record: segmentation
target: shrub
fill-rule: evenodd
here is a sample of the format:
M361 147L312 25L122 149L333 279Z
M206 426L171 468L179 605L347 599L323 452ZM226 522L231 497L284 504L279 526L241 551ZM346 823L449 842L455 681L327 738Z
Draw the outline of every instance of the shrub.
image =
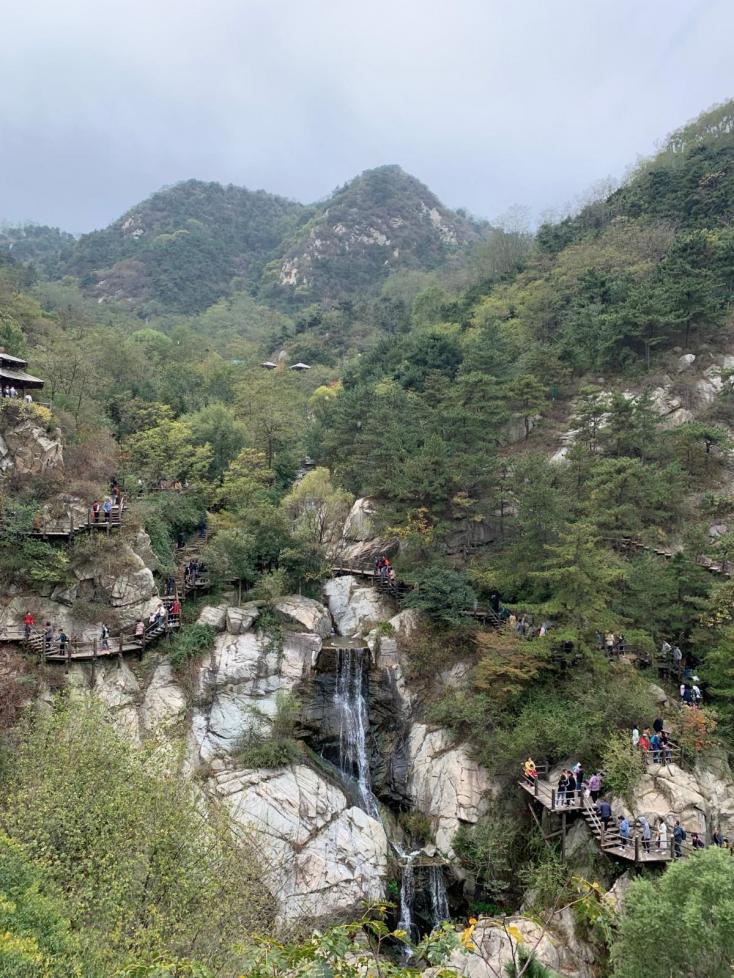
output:
M262 871L246 834L239 828L236 841L222 812L212 808L204 818L200 800L167 751L135 749L113 729L99 704L75 698L74 702L28 720L11 764L0 812L0 827L32 852L50 880L64 891L64 907L76 932L100 950L107 962L97 973L111 975L133 960L141 965L162 957L194 956L220 973L235 973L232 961L234 943L270 924L272 899L263 886Z
M477 599L466 575L442 566L432 566L420 571L415 575L415 588L409 593L404 602L406 607L416 608L433 620L451 626L467 624L466 612L474 607Z
M604 789L626 797L635 787L645 772L645 763L642 751L632 745L630 734L624 732L620 732L610 736L602 755L601 765L604 772Z
M675 738L685 752L695 755L710 748L713 744L712 736L717 726L717 721L714 713L709 708L684 708L676 724Z
M261 715L257 718L261 724L269 725L269 729L254 724L244 732L237 750L238 760L247 768L280 768L296 762L303 756L294 738L295 729L300 709L300 704L295 694L279 692L276 696L276 709L273 718Z
M208 625L194 624L184 628L174 636L169 656L172 666L176 670L181 670L190 662L201 656L212 648L216 633L213 627Z

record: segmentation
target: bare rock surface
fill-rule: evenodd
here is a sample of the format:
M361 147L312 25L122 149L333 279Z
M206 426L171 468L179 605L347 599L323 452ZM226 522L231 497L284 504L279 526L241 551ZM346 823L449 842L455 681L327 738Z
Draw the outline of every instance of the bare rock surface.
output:
M325 606L316 600L298 595L291 595L283 598L275 604L274 609L281 616L324 638L333 632L331 617Z
M249 632L241 635L222 634L218 636L209 663L201 670L198 693L199 705L194 713L192 723L193 737L202 760L206 761L234 752L247 730L268 731L268 721L276 712L279 694L290 692L299 681L309 674L322 642L318 635L299 633L285 633L282 649L265 636Z
M281 925L358 914L364 902L383 898L387 866L388 842L382 825L359 808L352 807L341 790L308 767L298 764L279 770L249 770L223 771L212 781L212 789L238 824L256 832L266 874L266 883L278 899L278 917Z
M460 824L474 824L486 809L487 799L491 786L487 772L469 756L466 745L454 745L449 733L442 729L431 730L423 723L414 723L411 728L408 744L409 764L408 789L414 807L431 818L434 827L436 846L441 853L449 858L453 856L452 840Z

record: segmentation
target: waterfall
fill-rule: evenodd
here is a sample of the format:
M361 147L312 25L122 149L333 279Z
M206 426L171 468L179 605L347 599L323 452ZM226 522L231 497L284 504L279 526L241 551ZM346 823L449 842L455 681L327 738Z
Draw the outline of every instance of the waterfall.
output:
M431 908L431 922L434 929L442 923L450 918L450 914L447 894L445 884L443 870L442 866L431 866L429 869L429 892Z
M340 649L338 653L336 683L334 702L340 717L339 754L339 766L341 771L356 781L362 808L374 818L380 819L379 807L372 791L366 746L367 710L364 692L364 675L362 649Z
M410 941L414 940L416 936L413 921L413 908L415 893L415 882L413 860L418 853L410 853L405 858L402 870L402 877L400 893L400 915L397 928L405 931Z

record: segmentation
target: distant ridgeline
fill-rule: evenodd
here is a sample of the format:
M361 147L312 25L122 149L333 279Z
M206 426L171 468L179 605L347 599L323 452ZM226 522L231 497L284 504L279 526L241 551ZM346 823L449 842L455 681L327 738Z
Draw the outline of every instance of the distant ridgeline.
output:
M77 241L57 229L30 227L0 231L0 244L19 261L33 261L43 274L57 278L68 273L77 277L86 291L98 298L123 301L150 312L197 313L236 290L245 290L289 306L376 290L393 270L437 268L453 255L463 254L489 230L489 225L445 208L427 187L394 165L364 172L321 203L308 206L261 191L191 180L163 189L135 207L105 229L86 234Z

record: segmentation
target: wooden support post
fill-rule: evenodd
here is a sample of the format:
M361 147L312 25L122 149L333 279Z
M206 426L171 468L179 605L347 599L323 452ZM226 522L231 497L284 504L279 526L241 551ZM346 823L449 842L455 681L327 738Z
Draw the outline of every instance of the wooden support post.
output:
M638 836L636 836L634 841L635 845L635 865L639 866L640 862L640 841Z
M71 647L70 643L67 643L67 647L65 651L65 672L68 673L70 668L71 656Z
M551 809L554 810L556 806L556 797L557 793L555 788L554 787L551 791Z
M542 837L546 844L550 847L549 837L547 837L543 829L542 825L535 812L532 803L528 802L528 808L532 817L536 824L540 832Z
M96 671L98 651L97 646L97 639L95 638L92 644L92 659L91 680L90 685L92 689L96 682Z
M566 850L566 813L564 810L561 817L562 821L561 851L561 857L565 860Z

